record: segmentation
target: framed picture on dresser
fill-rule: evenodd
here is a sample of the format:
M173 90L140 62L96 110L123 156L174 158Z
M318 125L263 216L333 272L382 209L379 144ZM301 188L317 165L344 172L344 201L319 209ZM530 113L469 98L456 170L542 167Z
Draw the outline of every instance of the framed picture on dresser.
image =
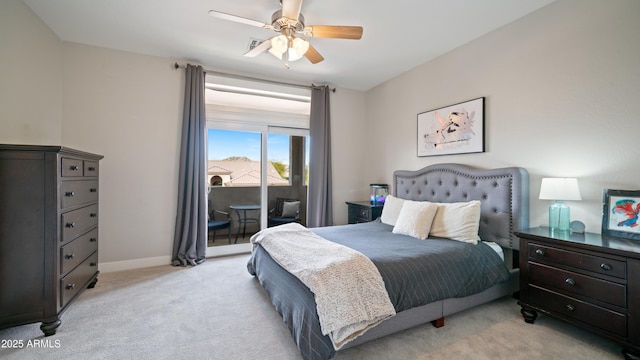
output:
M640 209L640 190L623 190L603 189L603 206L602 235L607 236L617 237L635 240L640 240L640 221L639 217Z

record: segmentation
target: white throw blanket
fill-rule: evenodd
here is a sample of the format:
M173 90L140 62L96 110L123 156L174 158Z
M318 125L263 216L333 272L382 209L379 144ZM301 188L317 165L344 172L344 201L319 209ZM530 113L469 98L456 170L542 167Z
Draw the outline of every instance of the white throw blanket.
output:
M330 337L336 350L384 320L396 314L387 292L384 282L377 268L367 257L355 250L326 240L297 223L287 224L265 229L252 236L250 241L254 244L260 244L278 264L302 281L314 294L322 332Z

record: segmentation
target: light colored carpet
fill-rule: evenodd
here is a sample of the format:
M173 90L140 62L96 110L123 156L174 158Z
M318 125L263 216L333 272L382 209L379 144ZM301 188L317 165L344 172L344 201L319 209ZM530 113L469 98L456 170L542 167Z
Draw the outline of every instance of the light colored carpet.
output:
M56 335L44 339L37 323L0 331L0 340L23 340L22 349L0 349L0 359L83 359L301 359L287 329L257 282L246 270L247 255L209 259L201 265L193 268L158 267L113 273L101 274L96 287L85 291L62 316L62 323ZM521 318L515 299L504 298L447 318L445 327L437 329L427 324L338 353L337 360L369 359L621 359L620 346L549 317L540 316L535 325L527 324ZM32 340L47 340L52 347L26 347Z

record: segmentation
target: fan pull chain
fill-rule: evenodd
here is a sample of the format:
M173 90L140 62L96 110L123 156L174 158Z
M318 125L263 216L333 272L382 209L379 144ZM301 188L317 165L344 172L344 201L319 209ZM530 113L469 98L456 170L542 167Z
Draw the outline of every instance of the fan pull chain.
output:
M291 43L291 42L290 38L287 43L287 48L285 52L284 53L284 58L285 62L284 64L286 69L290 69L289 60L289 51Z

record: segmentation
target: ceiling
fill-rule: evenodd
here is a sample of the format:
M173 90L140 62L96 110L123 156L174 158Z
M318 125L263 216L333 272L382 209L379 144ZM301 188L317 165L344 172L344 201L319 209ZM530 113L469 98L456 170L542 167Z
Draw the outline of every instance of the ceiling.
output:
M206 69L301 84L324 84L364 91L458 47L542 7L555 0L401 0L388 1L374 0L304 0L301 6L306 25L351 25L364 27L362 40L326 39L308 39L325 60L313 66L306 58L291 63L291 69L287 70L282 62L267 52L253 58L244 57L251 39L263 40L275 35L273 31L211 17L207 14L211 9L269 23L273 12L281 8L278 0L54 0L23 0L58 36L61 40L138 53L176 59L182 63L190 62L200 64Z

